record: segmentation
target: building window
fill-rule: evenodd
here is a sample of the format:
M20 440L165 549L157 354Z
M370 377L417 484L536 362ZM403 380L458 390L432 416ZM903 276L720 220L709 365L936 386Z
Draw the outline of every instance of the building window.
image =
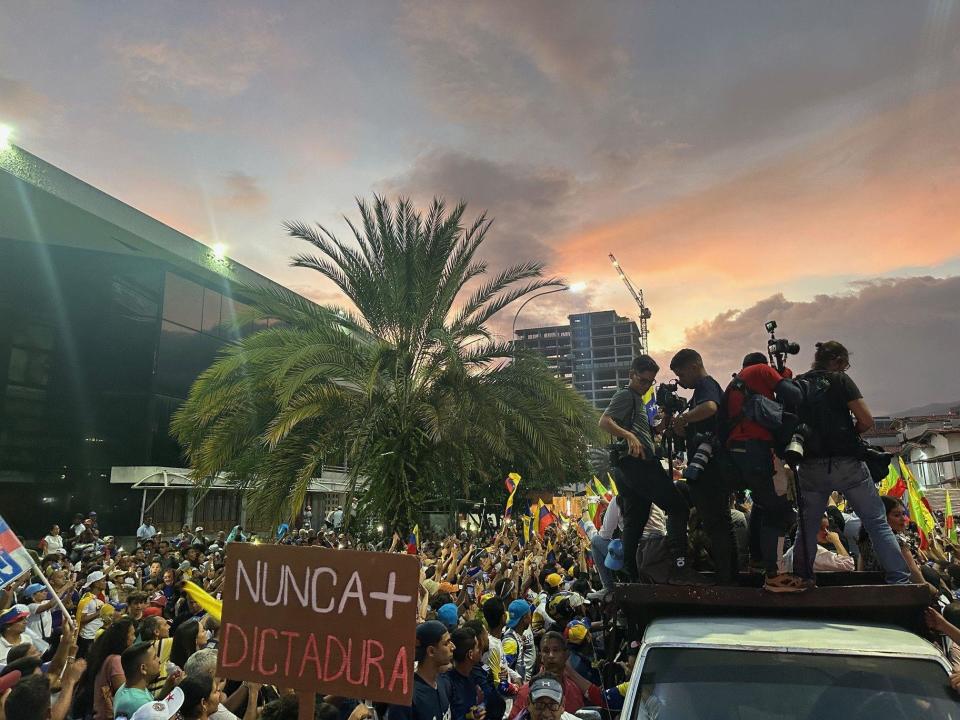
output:
M222 294L204 287L203 294L202 331L209 334L214 334L219 326L221 321L221 306Z
M166 277L164 296L163 318L179 325L196 330L201 330L203 323L203 304L204 288L198 284L172 273L167 272Z

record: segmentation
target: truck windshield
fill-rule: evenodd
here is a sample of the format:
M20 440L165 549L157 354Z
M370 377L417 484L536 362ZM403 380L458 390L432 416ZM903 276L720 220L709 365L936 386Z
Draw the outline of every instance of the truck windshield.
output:
M944 668L935 662L914 659L682 648L653 648L645 659L640 680L640 693L635 702L631 720L856 720L957 720L960 716L958 698L952 694Z

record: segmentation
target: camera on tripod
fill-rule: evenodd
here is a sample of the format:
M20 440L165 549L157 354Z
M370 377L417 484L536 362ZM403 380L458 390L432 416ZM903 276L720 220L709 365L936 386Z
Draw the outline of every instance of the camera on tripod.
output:
M658 407L667 415L672 415L682 413L687 407L687 400L678 395L678 386L677 381L672 381L658 385L656 393L656 402Z
M767 346L770 363L782 374L786 366L786 356L798 354L800 350L800 345L785 338L775 338L775 331L778 327L776 321L769 321L765 323L765 329L770 335Z
M715 451L719 444L715 434L709 433L700 433L695 436L692 443L696 445L696 449L683 472L683 477L688 480L693 481L697 480L711 460Z

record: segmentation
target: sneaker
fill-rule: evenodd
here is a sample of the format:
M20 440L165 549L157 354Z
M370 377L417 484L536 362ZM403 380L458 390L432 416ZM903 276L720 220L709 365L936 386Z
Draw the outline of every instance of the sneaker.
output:
M713 585L717 583L710 578L698 572L686 563L685 558L677 558L670 569L667 580L670 585L704 586Z
M766 576L763 588L765 591L775 593L791 593L795 594L804 592L815 587L815 582L811 579L805 579L795 575L787 573L783 573L775 576Z

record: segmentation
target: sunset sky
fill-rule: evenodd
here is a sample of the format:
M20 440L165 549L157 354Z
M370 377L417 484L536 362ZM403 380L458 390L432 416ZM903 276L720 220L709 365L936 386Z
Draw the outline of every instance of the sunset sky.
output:
M470 215L486 210L496 218L485 253L495 268L518 260L543 259L551 273L589 285L583 294L559 293L527 305L518 326L564 321L566 313L613 308L630 316L637 312L606 258L613 251L652 306L651 343L658 358L687 343L700 348L718 377L733 371L744 353L764 346L763 320L773 318L805 347L798 364L807 364L813 341L838 338L854 350L853 375L876 411L894 411L960 396L960 0L555 2L29 2L4 1L0 28L0 121L16 128L15 143L204 243L223 242L238 261L316 300L340 302L333 288L286 262L300 247L281 232L283 219L316 221L344 234L343 214L354 215L354 198L375 193L468 200Z

